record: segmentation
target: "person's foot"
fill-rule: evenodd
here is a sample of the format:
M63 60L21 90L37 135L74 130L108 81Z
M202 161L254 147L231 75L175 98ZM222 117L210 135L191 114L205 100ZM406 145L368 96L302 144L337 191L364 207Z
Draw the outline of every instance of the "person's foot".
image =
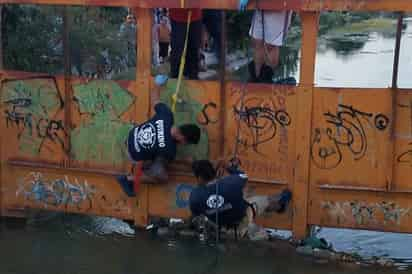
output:
M260 73L258 79L259 82L264 83L273 83L273 78L274 74L273 69L265 64L263 64L261 68Z
M278 202L279 204L279 209L276 211L279 213L283 213L286 209L291 200L292 196L292 194L290 190L286 189L280 193L280 197Z
M248 68L249 76L248 82L254 83L258 82L258 79L256 74L254 61L252 61L248 64Z
M116 177L116 179L125 193L130 197L135 197L136 195L133 188L133 181L128 180L127 176L125 175L120 175Z

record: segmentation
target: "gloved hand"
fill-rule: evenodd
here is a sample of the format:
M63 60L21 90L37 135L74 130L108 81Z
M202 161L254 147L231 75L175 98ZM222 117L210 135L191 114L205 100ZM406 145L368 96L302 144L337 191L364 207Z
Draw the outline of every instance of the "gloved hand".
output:
M240 11L244 11L246 8L248 4L248 0L239 0L239 9Z
M167 83L168 79L168 76L163 74L158 74L160 75L156 75L155 80L155 84L158 86L163 86Z

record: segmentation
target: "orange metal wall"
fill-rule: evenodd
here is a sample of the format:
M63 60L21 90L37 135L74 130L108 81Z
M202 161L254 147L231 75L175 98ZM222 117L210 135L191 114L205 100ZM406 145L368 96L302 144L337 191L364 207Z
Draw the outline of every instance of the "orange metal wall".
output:
M410 97L412 90L388 89L358 89L314 88L313 82L319 12L305 11L300 14L302 21L302 37L301 76L298 87L276 85L248 84L246 88L245 103L247 110L239 116L239 103L243 83L227 83L223 89L219 82L199 81L184 81L182 94L184 106L177 106L176 121L196 122L204 128L201 144L179 152L179 159L171 169L171 182L163 186L142 185L137 199L127 198L115 181L114 175L129 170L130 166L124 154L122 133L134 122L139 123L149 117L149 108L151 41L150 32L140 32L138 43L138 72L136 81L90 81L74 78L67 82L60 76L53 77L19 72L3 71L1 88L0 151L1 156L0 177L0 202L2 215L13 215L26 208L35 208L111 216L134 220L139 224L146 224L150 215L181 217L188 216L187 199L194 182L187 164L182 160L188 155L215 160L231 157L236 140L237 120L241 117L239 150L243 168L248 172L250 180L246 190L247 195L275 193L286 187L293 189L293 204L285 215L271 214L260 219L260 223L268 226L293 230L295 237L302 237L307 233L309 225L315 225L383 230L401 232L412 232L410 171L412 158L410 143L412 138ZM151 29L151 14L149 9L136 9L140 29ZM359 7L390 8L382 1L360 1ZM355 5L353 1L322 1L324 6L339 7L344 4ZM163 98L167 102L174 90L175 82L170 80ZM315 1L286 1L290 5L298 3L313 9ZM398 8L411 9L408 4L394 2Z

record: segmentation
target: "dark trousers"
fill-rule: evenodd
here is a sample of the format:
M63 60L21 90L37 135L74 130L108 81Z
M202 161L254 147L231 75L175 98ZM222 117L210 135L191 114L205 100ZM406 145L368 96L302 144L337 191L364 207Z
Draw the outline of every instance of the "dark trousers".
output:
M202 23L199 19L199 21L195 21L190 23L188 42L187 47L187 51L185 60L184 75L190 79L198 79L199 65L199 59L201 40L201 31ZM186 32L187 23L177 22L171 19L171 50L170 63L171 69L170 78L177 78L178 76L180 61L183 52Z
M222 14L220 10L212 10L206 9L202 11L203 17L203 23L205 26L208 32L213 39L213 51L215 52L216 56L219 60L220 56L221 46L221 30Z

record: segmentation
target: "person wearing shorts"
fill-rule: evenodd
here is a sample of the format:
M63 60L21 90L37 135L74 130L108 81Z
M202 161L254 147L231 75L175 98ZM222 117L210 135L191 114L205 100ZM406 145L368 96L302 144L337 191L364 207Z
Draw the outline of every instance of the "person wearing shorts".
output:
M171 30L170 24L166 16L162 16L159 23L157 31L158 31L159 49L159 53L160 63L162 63L166 60L169 55L170 36Z
M251 36L254 51L253 62L249 63L250 82L256 82L273 83L273 71L279 64L279 55L280 48L284 43L286 39L292 16L292 11L268 11L258 10L254 12L249 32L250 38Z
M291 199L291 192L287 189L283 190L280 194L258 196L244 197L243 189L248 180L247 175L243 172L236 165L226 168L230 175L216 179L216 170L211 162L207 160L199 160L192 163L192 172L198 181L198 185L191 192L189 199L189 206L193 217L203 215L220 227L224 227L228 228L237 227L241 237L247 237L252 240L266 238L268 237L267 231L255 224L255 218L269 212L276 212L281 213L285 211Z

